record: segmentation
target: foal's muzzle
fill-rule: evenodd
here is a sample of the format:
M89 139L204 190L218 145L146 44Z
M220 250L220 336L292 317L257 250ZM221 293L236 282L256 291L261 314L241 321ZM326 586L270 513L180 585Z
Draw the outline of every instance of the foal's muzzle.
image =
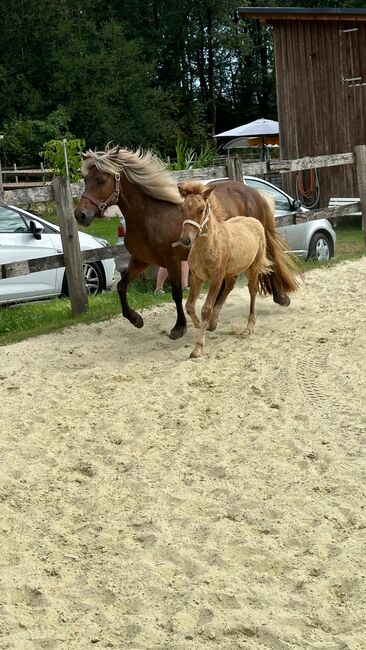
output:
M192 246L193 240L190 235L183 235L180 240L181 244L184 248L189 248Z

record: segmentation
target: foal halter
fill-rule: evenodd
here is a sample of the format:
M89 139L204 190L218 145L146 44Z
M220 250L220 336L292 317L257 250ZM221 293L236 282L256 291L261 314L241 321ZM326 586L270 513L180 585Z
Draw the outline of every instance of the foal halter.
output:
M106 208L110 205L119 203L118 202L120 191L120 174L115 172L114 177L114 189L111 195L106 199L102 202L100 202L93 197L92 195L85 191L81 196L86 198L95 205L97 206L100 211L102 217Z
M185 224L190 224L198 228L199 232L198 237L207 237L209 233L205 232L202 232L204 226L208 223L210 214L211 212L211 208L209 202L207 202L205 209L203 221L200 223L193 220L188 219L183 222L183 228ZM171 247L175 247L181 244L180 240L173 243Z

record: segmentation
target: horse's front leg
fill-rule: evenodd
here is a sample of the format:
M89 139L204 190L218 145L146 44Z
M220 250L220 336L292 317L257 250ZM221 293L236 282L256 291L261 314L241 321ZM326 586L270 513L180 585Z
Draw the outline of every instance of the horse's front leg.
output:
M196 302L198 297L200 293L203 282L192 272L191 278L190 289L188 297L186 304L186 308L187 312L192 320L195 327L198 328L201 326L201 322L196 313Z
M142 328L144 324L143 317L138 313L129 307L127 296L127 286L148 267L148 264L131 256L128 268L123 273L120 280L117 285L117 289L119 297L121 303L122 315L129 320L131 324L138 328Z
M182 337L185 333L187 329L187 322L182 303L183 293L181 283L181 261L173 259L167 266L172 288L172 297L176 306L177 316L177 320L169 335L172 340L175 340Z
M187 329L187 322L183 307L183 295L180 277L178 281L171 280L172 290L172 297L174 301L176 306L177 316L177 320L174 326L171 331L169 336L172 340L176 340L184 335Z
M223 279L223 277L219 277L211 280L209 290L201 311L201 325L199 334L197 338L195 346L190 356L192 358L197 358L201 356L205 345L205 335L208 324L211 318L216 299L219 293Z

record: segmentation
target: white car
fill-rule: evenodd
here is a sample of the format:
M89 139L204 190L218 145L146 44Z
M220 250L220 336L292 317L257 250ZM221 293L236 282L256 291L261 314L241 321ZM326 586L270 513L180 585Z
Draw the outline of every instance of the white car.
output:
M13 262L55 255L63 253L59 227L18 207L2 205L0 209L0 265ZM63 267L0 280L0 304L14 303L54 297L68 294L65 268ZM113 283L115 268L115 263L113 259L84 263L85 280L88 293L92 295L111 288ZM93 249L109 245L107 241L79 231L79 238L81 250Z

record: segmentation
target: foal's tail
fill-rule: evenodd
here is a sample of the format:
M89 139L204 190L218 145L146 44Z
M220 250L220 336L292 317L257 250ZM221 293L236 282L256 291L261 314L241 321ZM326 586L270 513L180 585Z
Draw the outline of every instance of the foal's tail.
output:
M296 263L288 253L288 250L277 232L275 222L275 207L274 202L270 196L261 193L263 199L265 216L263 223L265 230L267 250L267 254L272 263L272 270L277 289L282 293L287 294L296 291L300 286L296 276L299 271ZM273 290L268 271L260 275L260 292L263 294L272 294Z

